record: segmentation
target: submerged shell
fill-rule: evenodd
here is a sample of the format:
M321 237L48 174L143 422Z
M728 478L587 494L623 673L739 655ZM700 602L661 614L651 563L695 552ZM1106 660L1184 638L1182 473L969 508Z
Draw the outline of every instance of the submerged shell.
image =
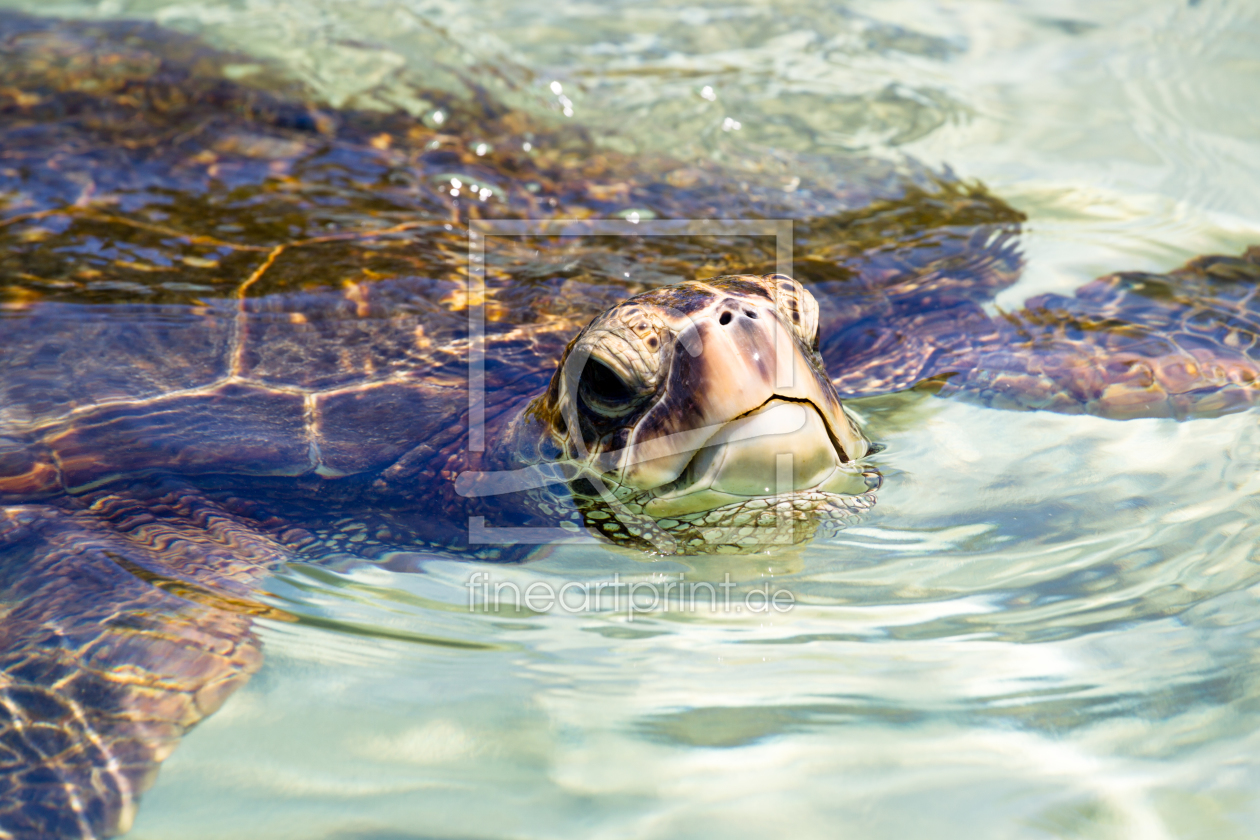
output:
M543 393L564 347L591 318L633 293L687 279L780 270L773 236L646 235L627 221L617 237L579 226L592 218L792 220L793 274L819 298L820 352L843 397L888 392L921 383L1000 406L1131 416L1213 414L1250 404L1257 392L1259 248L1240 258L1205 258L1169 275L1115 275L1086 286L1075 298L1042 297L1022 312L993 318L982 306L1017 277L1019 213L985 191L902 161L761 156L718 164L620 156L593 145L581 130L505 109L484 96L471 103L424 91L448 116L440 130L407 115L327 110L266 67L246 85L227 79L226 67L246 60L149 24L52 22L3 12L0 26L0 550L0 836L45 838L112 835L128 830L139 796L185 730L217 707L259 664L251 616L287 617L250 594L267 575L290 560L348 553L405 561L414 546L507 560L525 526L569 536L577 511L563 498L529 512L457 494L457 472L501 466L473 433L498 441L531 398ZM782 519L790 542L805 512L755 503L733 533L705 520L668 520L664 530L735 551L754 528ZM567 236L479 235L476 221L577 219ZM860 495L835 521L870 506Z

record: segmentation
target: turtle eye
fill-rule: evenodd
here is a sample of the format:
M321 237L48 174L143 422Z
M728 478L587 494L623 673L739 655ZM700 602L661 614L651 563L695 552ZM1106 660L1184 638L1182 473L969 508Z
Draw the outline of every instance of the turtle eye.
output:
M592 358L587 360L580 378L579 393L584 403L594 410L604 414L620 414L628 411L638 394L615 372L605 364L596 359Z

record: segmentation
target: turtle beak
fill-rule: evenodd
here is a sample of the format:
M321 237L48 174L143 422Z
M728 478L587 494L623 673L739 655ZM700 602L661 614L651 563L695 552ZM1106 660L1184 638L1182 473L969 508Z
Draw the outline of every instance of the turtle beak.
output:
M854 462L868 453L869 444L844 411L829 378L772 306L729 298L690 324L696 338L678 341L661 397L636 425L626 445L605 467L621 484L656 492L645 510L652 515L681 514L789 492L813 489L861 493L866 487Z
M869 489L859 471L854 469L851 461L843 460L821 415L812 406L775 399L754 412L725 424L687 463L681 474L671 483L657 489L644 511L655 517L682 515L748 501L752 498L765 498L806 490L853 494Z

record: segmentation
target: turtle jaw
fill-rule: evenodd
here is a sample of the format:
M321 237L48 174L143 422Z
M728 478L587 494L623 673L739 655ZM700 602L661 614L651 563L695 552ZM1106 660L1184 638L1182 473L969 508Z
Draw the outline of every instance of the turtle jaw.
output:
M644 512L655 518L668 518L744 504L756 499L785 499L796 495L825 493L855 495L870 489L862 472L835 441L820 411L812 404L774 398L753 411L724 425L695 453L675 481L652 489L643 505Z
M818 353L817 305L808 291L784 275L740 276L684 284L644 293L598 317L566 350L539 416L550 423L556 447L577 474L568 486L588 526L615 542L665 553L743 552L806 540L824 521L842 519L870 507L879 474L861 464L871 445L843 407Z
M856 462L868 453L870 444L844 410L835 389L817 357L768 302L745 299L718 300L703 316L693 316L689 329L700 352L676 351L659 386L659 399L632 424L623 447L602 453L596 462L607 479L654 501L648 512L672 516L680 505L694 511L708 499L708 508L825 486L851 486L834 472L857 476Z

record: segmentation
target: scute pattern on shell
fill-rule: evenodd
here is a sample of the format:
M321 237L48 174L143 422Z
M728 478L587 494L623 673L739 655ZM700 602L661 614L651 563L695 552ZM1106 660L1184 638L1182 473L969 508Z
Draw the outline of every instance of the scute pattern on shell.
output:
M717 164L618 155L595 146L582 130L500 107L424 91L449 116L440 130L404 114L333 112L266 66L246 85L224 78L224 66L247 60L147 23L46 21L4 12L0 26L0 554L0 837L99 837L126 831L142 791L181 736L259 667L251 617L286 618L251 597L260 580L290 559L407 562L407 547L511 561L512 547L468 542L468 517L485 515L500 533L551 525L567 535L582 515L613 542L657 551L662 544L740 552L763 525L788 542L863 512L871 495L767 502L627 527L599 507L540 488L537 504L464 498L455 490L457 474L555 458L554 413L520 411L547 388L556 361L584 324L619 301L651 289L683 309L695 302L679 281L778 271L777 254L760 237L726 238L719 253L705 237L486 241L485 290L469 287L469 219L606 219L633 207L666 219L794 219L794 279L817 297L818 350L843 397L926 386L1000 406L1127 416L1192 416L1240 409L1256 400L1260 253L1199 259L1167 275L1112 274L1068 297L1038 297L1023 311L992 319L981 306L1018 277L1020 213L985 191L910 162L763 156ZM469 312L484 314L487 434L513 447L468 451ZM455 196L452 179L493 189Z

